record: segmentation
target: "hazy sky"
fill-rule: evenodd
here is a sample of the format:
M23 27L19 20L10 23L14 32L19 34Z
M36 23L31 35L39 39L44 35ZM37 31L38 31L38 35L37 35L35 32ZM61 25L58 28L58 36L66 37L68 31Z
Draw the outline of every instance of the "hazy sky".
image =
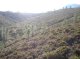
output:
M80 0L0 0L0 11L7 11L20 12L27 12L25 13L29 12L27 13L33 13L44 12L52 10L62 8L64 5L69 4L80 4Z

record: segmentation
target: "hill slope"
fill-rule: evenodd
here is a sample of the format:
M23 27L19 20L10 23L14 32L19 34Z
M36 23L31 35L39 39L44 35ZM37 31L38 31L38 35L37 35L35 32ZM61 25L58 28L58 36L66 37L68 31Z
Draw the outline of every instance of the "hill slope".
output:
M0 24L4 25L5 24L6 25L11 23L11 24L16 23L23 22L21 21L27 20L27 19L37 15L39 14L27 13L15 13L7 11L5 12L0 11Z
M15 24L20 27L15 27L15 31L13 30L12 32L17 33L13 36L17 35L16 36L15 40L8 40L4 43L6 44L5 47L2 48L0 52L0 58L3 59L80 59L80 9L78 8L72 8L74 9L70 8L72 9L63 9L52 12L44 13L34 17L30 18L29 19L28 17L29 21L21 22L17 24ZM10 33L10 34L11 35L13 33ZM21 26L18 25L23 25Z

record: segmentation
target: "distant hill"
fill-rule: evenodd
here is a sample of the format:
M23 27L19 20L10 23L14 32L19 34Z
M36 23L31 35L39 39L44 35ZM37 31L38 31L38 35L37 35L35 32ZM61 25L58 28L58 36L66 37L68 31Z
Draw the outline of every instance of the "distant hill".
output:
M80 8L80 4L68 4L70 5L66 5L65 7L70 8Z
M37 14L29 13L15 13L8 11L4 12L0 12L0 15L13 19L12 21L16 21L15 22L23 20L28 18L31 17L35 16Z
M75 13L80 12L80 8L70 8L72 9L68 8L66 9L62 9L54 11L46 12L48 13L43 13L35 17L29 18L29 20L33 23L45 23L50 26L58 22L63 20L68 19L74 16L74 14L77 14Z
M10 25L16 23L23 22L21 21L27 20L27 19L37 15L39 14L27 13L15 13L8 11L4 12L0 11L0 26L3 25Z

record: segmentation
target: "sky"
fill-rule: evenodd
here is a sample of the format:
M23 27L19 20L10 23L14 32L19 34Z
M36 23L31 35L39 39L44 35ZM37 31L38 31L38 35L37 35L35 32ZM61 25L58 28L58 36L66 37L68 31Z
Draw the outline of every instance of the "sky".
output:
M39 13L49 11L53 11L55 9L59 9L68 4L80 4L80 0L0 0L0 11L9 11L16 12L29 13Z

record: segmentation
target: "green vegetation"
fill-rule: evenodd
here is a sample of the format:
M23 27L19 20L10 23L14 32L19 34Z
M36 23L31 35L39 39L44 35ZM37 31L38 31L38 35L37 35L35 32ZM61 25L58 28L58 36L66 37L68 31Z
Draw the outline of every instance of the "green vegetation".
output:
M63 46L56 49L56 50L45 53L43 58L46 59L60 59L58 58L62 59L66 59L68 56L65 55L67 54L69 50L66 46Z
M80 59L80 57L74 55L69 58L70 59Z
M26 15L24 17L21 15L23 17L19 17L18 18L19 14L11 13L8 14L4 16L5 15L2 15L3 14L3 12L1 13L0 14L1 16L0 17L0 25L1 23L0 28L0 59L80 59L80 8L67 8L69 9L65 9L57 10L45 13L38 14ZM17 19L14 21L12 20ZM6 14L6 12L4 13L5 14ZM3 23L2 21L3 18ZM22 21L23 20L25 21Z

